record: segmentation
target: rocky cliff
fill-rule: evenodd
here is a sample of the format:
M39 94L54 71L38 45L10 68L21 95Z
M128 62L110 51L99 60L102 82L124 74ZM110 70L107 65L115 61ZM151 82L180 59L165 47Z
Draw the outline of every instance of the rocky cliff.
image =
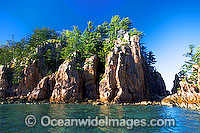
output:
M0 66L0 98L5 98L6 96L6 92L8 88L7 72L6 68L7 70L7 68L3 66Z
M33 90L37 85L40 80L41 80L42 76L38 69L37 64L36 66L36 61L31 62L28 66L26 66L23 72L23 77L18 87L17 88L17 95L26 95L30 92L33 91Z
M42 79L41 80L33 90L32 92L31 90L27 96L28 96L28 101L34 101L32 100L39 101L49 99L52 94L53 89L55 85L55 74L51 74L53 75L47 76Z
M135 102L143 100L157 100L161 98L167 94L164 82L160 74L157 72L147 63L140 50L139 37L135 35L131 37L125 36L123 41L120 39L116 40L115 43L114 50L109 53L106 57L106 62L105 66L100 66L100 62L97 55L92 56L81 61L77 56L70 60L66 60L61 64L56 72L48 76L44 76L50 71L55 71L58 66L54 64L57 63L56 60L49 62L42 53L45 53L45 48L40 47L37 51L41 57L38 61L33 61L27 66L25 68L23 72L23 78L20 83L18 87L17 95L24 95L28 96L28 101L33 101L48 100L53 103L63 103L70 102L83 101L87 99L92 99L94 100L99 99L103 102L109 102L113 101L118 102ZM0 77L1 85L2 90L6 90L6 75ZM99 68L105 68L105 72L103 73L103 77L99 83L99 75L101 74ZM49 58L53 60L56 55L52 54ZM48 65L52 66L47 68L48 63L52 63ZM42 67L44 63L45 67ZM55 49L54 47L51 49Z
M177 92L177 88L180 88L180 80L178 75L176 73L175 78L173 82L172 94L175 94Z
M79 59L75 58L70 61L66 60L59 68L55 78L56 83L53 89L52 96L51 94L50 102L56 102L54 103L63 102L70 102L81 101L87 98L88 99L96 99L98 98L97 81L98 59L96 55L93 56L89 58L86 58L85 62L83 66L79 64Z
M157 96L165 96L166 92L166 90L164 82L161 76L158 72L153 72L147 64L141 54L140 50L139 37L137 36L133 36L125 42L120 42L122 41L118 40L115 42L116 44L113 52L111 52L107 55L106 62L105 72L103 78L100 83L99 89L100 95L100 99L103 101L111 101L128 102L132 102L149 99L156 99L160 98Z
M93 55L95 56L91 56L91 57L86 59L83 67L83 96L86 98L91 99L95 99L99 98L98 93L99 93L98 88L98 77L99 63L100 65L97 55Z
M78 100L80 100L79 101L83 99L83 93L82 89L83 83L83 79L80 70L77 69L77 59L73 59L72 61L65 61L59 68L55 78L56 82L55 87L54 87L52 95L50 99L50 102L72 102Z

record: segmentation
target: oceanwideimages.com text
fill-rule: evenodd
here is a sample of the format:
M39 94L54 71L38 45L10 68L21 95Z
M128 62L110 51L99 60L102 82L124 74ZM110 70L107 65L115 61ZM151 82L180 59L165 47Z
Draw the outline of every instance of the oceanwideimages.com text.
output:
M43 116L38 120L40 121L39 124L44 127L52 126L55 127L124 127L128 129L132 129L135 127L160 127L164 126L173 127L177 124L176 123L175 119L153 119L149 120L145 119L132 119L134 118L126 119L122 119L110 118L107 116L104 117L104 118L96 116L97 117L93 118L89 116L87 118L83 119L71 119L73 118L61 119L52 118L49 116ZM25 118L25 122L26 126L31 127L35 126L37 123L38 125L36 117L33 115L29 115Z

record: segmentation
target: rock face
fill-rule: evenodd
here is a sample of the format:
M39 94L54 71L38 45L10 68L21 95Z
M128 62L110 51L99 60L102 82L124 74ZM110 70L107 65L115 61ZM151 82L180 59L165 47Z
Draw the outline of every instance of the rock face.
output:
M52 75L44 77L37 85L37 87L35 87L33 91L29 94L28 95L28 99L29 101L34 100L40 101L43 100L49 99L52 94L53 89L55 84L55 76L53 73Z
M98 98L97 73L99 61L96 55L95 55L91 57L86 59L83 67L81 65L80 66L77 58L72 59L74 60L68 61L66 60L59 68L55 79L56 83L51 97L49 102L56 102L54 103L63 102L69 102L80 101L86 98L89 99L96 99ZM83 68L83 72L81 69Z
M59 65L61 63L57 61L59 60L58 59L60 55L60 54L57 49L61 49L62 48L61 44L53 42L47 42L47 43L40 45L36 48L36 52L38 56L38 60L36 61L32 61L28 66L27 65L23 71L23 78L20 83L17 90L17 95L26 95L30 92L32 92L42 78L43 78L47 75L50 75L47 73L53 73Z
M84 72L83 73L83 95L85 98L92 99L97 99L98 97L98 95L97 76L99 61L97 55L95 55L91 57L86 59L83 67Z
M62 46L51 44L42 46L37 48L36 52L39 56L38 62L32 61L23 71L23 77L18 87L17 92L17 96L28 96L28 100L31 101L37 100L37 101L49 99L48 100L53 103L64 103L69 102L82 101L88 99L99 99L103 102L109 102L113 101L122 102L135 102L143 100L151 100L158 99L162 96L166 96L166 90L164 82L160 74L150 67L147 63L140 50L139 37L135 35L130 38L127 33L124 38L127 41L122 41L119 39L115 41L114 50L109 53L106 58L106 66L100 66L99 60L97 55L92 56L88 58L83 62L77 56L70 60L67 60L59 66L58 62L55 58L58 58L56 48ZM1 79L6 79L4 74L2 70L0 77L0 88L1 86L0 94L5 97L5 91L1 91L7 88L6 81ZM98 83L100 72L99 67L105 67L105 72L102 80ZM49 75L51 76L45 76L50 72L56 72L58 65L58 71L54 74Z
M6 67L2 66L0 66L0 98L5 98L6 96L6 92L8 88L7 73L6 74L7 70L6 72Z
M175 78L175 80L173 82L172 94L175 94L177 92L177 88L180 88L180 83L179 85L180 81L178 75L176 73Z
M156 72L155 71L153 80L154 82L156 90L155 88L155 93L156 94L159 96L163 96L162 97L170 94L170 92L166 91L166 88L165 83L160 73L159 72ZM154 93L153 91L151 94L151 95L155 95L153 93Z
M83 81L81 73L82 72L78 69L76 68L78 67L77 64L78 59L74 59L71 61L65 61L59 68L55 78L56 82L55 87L54 87L52 95L50 99L50 102L56 102L54 103L63 102L73 102L77 100L81 101L83 98L83 93L82 89Z
M40 74L36 64L36 61L33 61L31 64L26 67L25 68L23 72L24 75L23 78L20 83L18 87L17 94L20 95L26 95L30 92L36 87L38 83L41 79L42 78L41 74Z
M162 93L165 93L166 89L164 83L159 73L153 75L151 71L145 75L144 72L149 69L143 64L145 64L143 60L142 56L140 52L139 37L137 36L133 36L127 42L123 43L121 41L117 41L115 42L116 44L113 52L111 52L107 55L105 72L102 80L101 80L99 88L100 98L103 101L113 101L111 100L118 101L133 102L144 99L150 98L155 95L165 95ZM146 80L150 80L154 83L156 87L154 91L151 90L152 87L151 82L147 82ZM154 77L154 76L157 76L157 82ZM148 79L148 78L152 78L153 79Z
M153 70L153 68L147 64L147 63L144 58L143 61L143 66L142 66L144 71L145 87L145 94L147 99L151 99L151 100L155 99L159 99L162 98L162 97L167 95L166 87L163 79L160 73Z

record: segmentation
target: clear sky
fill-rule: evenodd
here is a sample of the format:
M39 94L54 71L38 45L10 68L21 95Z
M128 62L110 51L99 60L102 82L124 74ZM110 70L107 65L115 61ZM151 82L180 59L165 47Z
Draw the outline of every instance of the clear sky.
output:
M145 46L147 46L149 50L153 51L156 56L157 60L156 66L158 71L161 73L164 79L168 90L171 90L173 84L174 76L179 70L185 59L182 55L189 50L189 44L193 44L197 46L200 44L200 1L188 0L45 0L0 0L0 44L5 44L7 40L11 39L11 35L15 35L15 40L18 40L26 36L27 34L32 32L35 27L50 27L60 32L63 29L70 29L74 25L78 26L83 31L89 20L93 21L95 25L101 24L105 21L110 21L111 17L115 15L120 15L120 17L129 17L132 19L134 27L143 32L147 35L140 41L146 43Z

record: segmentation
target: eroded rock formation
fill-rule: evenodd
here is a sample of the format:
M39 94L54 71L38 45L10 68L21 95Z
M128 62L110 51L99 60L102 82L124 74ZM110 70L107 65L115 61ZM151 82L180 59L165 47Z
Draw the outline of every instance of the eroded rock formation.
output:
M98 91L97 80L98 82L97 76L98 70L99 60L97 56L98 55L95 55L91 57L86 59L83 67L83 94L85 98L92 99L97 99L98 97Z
M140 100L151 98L158 98L158 96L164 96L166 92L166 88L165 87L164 82L161 76L158 72L153 72L145 62L142 56L140 51L139 38L138 36L134 36L125 42L117 41L115 42L116 44L113 52L111 52L107 55L106 62L105 72L103 78L100 83L99 89L100 95L100 99L103 101L113 101L111 100L117 101L134 102Z
M6 96L6 92L8 88L7 73L6 69L8 69L6 67L2 65L1 67L0 65L0 98L5 98Z
M26 95L30 92L33 91L33 90L37 85L41 79L42 77L40 73L39 72L38 68L36 64L36 61L32 61L30 65L26 66L23 72L24 75L23 78L20 83L17 89L17 95Z
M56 102L54 103L63 102L73 102L77 100L79 101L83 99L83 93L82 89L83 83L83 79L81 73L82 72L78 69L77 68L78 59L73 59L72 61L68 61L66 60L59 68L55 78L56 82L55 87L54 87L52 95L50 99L50 102Z
M179 85L180 81L179 77L176 73L175 78L173 82L172 94L175 94L177 92L177 88L180 88L180 83Z
M153 100L158 99L166 95L166 90L164 82L160 74L152 69L146 61L142 54L140 50L139 37L135 35L130 38L127 33L124 38L126 41L118 39L115 42L114 50L109 53L106 58L106 66L100 66L99 60L97 55L92 56L82 61L79 58L75 57L71 60L66 60L59 66L58 71L54 74L49 75L51 76L45 76L50 71L55 71L57 66L56 62L58 61L54 60L48 64L49 59L53 59L56 55L52 53L49 57L47 61L43 53L50 54L47 52L55 53L51 51L46 52L51 46L53 51L55 51L57 45L45 45L44 48L42 46L37 49L37 52L40 56L39 60L31 62L23 71L23 77L17 89L17 96L27 95L29 101L33 101L48 100L53 103L64 103L69 102L82 101L88 99L99 99L103 102L109 102L113 101L122 102L135 102L143 100ZM106 67L103 75L103 79L99 82L100 67ZM55 63L52 66L52 62Z
M197 93L195 90L194 86L189 87L186 83L182 89L177 91L178 92L172 95L170 95L166 97L162 100L163 102L173 104L174 106L178 106L183 108L187 108L196 110L200 110L200 93Z
M33 91L28 94L28 101L35 100L39 101L49 99L52 94L53 89L55 84L55 74L52 74L52 75L44 77L37 85L37 87L35 87Z

